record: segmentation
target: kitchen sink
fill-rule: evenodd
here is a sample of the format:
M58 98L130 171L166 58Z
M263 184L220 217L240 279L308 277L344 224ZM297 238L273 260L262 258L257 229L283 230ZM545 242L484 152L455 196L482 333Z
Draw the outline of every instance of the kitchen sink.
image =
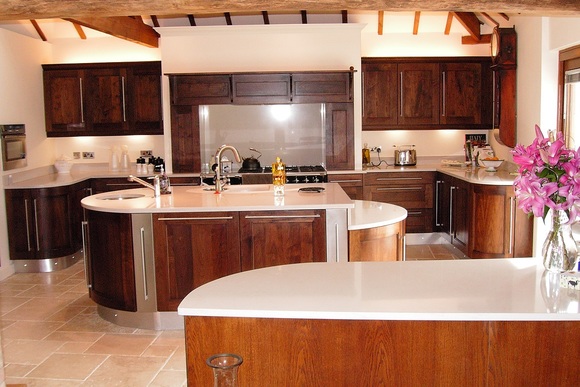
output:
M98 198L101 200L127 200L141 198L145 196L144 194L113 194L105 196Z

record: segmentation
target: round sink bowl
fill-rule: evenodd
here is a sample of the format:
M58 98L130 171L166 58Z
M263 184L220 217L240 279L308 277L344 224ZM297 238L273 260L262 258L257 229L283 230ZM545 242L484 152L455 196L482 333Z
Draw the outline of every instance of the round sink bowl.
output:
M143 194L113 194L105 196L98 198L101 200L127 200L145 197L145 195Z

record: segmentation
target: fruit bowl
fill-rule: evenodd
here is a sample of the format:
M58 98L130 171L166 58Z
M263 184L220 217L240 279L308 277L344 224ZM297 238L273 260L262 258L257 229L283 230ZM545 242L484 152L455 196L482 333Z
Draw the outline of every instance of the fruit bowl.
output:
M480 159L479 161L482 166L486 167L486 171L491 172L496 172L497 170L503 162L504 160L481 159Z

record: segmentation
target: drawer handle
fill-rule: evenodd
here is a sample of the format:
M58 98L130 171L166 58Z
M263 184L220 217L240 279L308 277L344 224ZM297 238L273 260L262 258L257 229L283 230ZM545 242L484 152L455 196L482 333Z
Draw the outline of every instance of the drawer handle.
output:
M356 180L333 180L328 182L337 183L359 183L363 181L360 179Z
M377 191L423 191L423 187L394 187L392 188L377 188Z
M141 226L140 231L140 239L141 255L143 268L142 272L143 280L144 295L144 299L147 300L149 299L148 289L147 272L147 264L145 254L146 256L145 239L145 228Z
M175 221L194 220L230 220L234 218L231 216L225 216L223 217L186 217L166 218L158 218L159 221Z
M249 215L245 216L245 219L283 219L304 218L320 218L320 215L316 214L317 215L289 215L269 216L265 215L261 216L257 216Z
M419 177L401 177L399 178L377 178L376 181L400 181L404 180L409 181L423 180L423 178Z
M408 211L408 215L422 215L422 211Z
M90 263L89 261L90 257L89 234L89 223L86 221L82 221L82 241L84 257L85 281L87 288L92 289L92 284L90 278L91 278Z

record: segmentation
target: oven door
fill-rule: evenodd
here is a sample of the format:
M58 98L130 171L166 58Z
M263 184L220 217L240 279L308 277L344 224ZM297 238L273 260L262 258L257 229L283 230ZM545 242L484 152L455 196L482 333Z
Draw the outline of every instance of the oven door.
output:
M2 135L2 147L3 167L3 171L24 167L27 165L26 158L26 135Z

